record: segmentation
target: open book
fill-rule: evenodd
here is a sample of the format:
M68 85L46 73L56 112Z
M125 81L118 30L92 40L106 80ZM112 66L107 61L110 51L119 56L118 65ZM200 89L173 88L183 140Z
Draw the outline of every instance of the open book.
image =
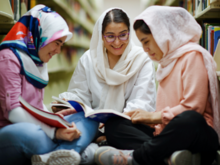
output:
M52 97L53 99L59 103L57 104L55 104L51 103L51 106L61 106L61 107L65 105L70 108L74 108L77 112L84 111L86 119L87 118L89 118L98 122L105 123L110 117L114 117L117 116L125 118L129 120L131 119L130 117L124 114L114 110L110 109L104 109L94 110L89 107L86 105L78 101L71 100L65 101L57 97L53 96Z
M27 111L33 116L39 120L51 126L56 127L67 128L72 126L71 124L67 122L67 121L57 114L52 113L36 108L32 106L28 103L20 96L19 95L19 100L25 110Z

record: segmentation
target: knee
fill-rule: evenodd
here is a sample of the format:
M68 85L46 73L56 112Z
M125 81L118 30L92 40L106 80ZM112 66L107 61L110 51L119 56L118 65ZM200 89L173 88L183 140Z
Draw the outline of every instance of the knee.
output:
M190 111L186 111L177 116L176 121L180 127L181 125L185 127L188 126L188 127L192 127L194 126L198 128L198 126L205 126L206 124L206 122L203 116L197 112L193 110L188 110Z
M33 133L31 132L35 132L35 131L40 129L40 127L36 125L29 123L15 123L17 124L12 124L5 127L1 129L0 133L1 141L1 142L5 141L6 142L20 143L24 142L25 143L28 138L30 138L35 137Z
M125 125L130 125L132 124L131 121L123 118L117 117L112 117L114 118L110 118L105 124L105 132L106 136L114 136L112 135L117 134L117 132L123 129Z

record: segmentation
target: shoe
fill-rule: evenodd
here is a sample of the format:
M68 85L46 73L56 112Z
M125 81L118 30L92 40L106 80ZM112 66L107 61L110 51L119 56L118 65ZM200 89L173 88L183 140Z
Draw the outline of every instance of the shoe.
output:
M180 150L182 151L177 151L172 154L170 160L170 164L173 165L200 165L200 154L192 154L190 151L186 150Z
M118 150L112 147L101 147L97 149L95 153L95 162L99 165L132 165L132 156L133 150Z
M91 165L95 164L95 162L94 158L95 152L99 147L96 143L92 143L82 152L81 156L81 160L80 165Z
M40 155L33 155L31 159L32 163L32 165L78 165L80 162L80 156L76 151L72 150L58 150L46 154Z
M218 150L217 153L216 157L216 161L217 165L220 165L220 150Z

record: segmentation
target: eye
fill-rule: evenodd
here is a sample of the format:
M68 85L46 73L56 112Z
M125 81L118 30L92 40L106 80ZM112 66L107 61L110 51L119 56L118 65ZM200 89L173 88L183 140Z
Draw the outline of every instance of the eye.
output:
M106 37L110 38L114 38L114 35L109 35Z
M126 36L126 33L124 33L119 36L122 37Z
M145 41L144 44L145 45L150 41Z
M59 43L57 42L56 41L56 45L59 46Z

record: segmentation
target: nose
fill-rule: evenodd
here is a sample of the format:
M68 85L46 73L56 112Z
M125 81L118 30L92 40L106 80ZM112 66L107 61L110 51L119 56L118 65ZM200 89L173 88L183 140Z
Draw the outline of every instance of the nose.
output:
M115 45L119 45L120 43L120 41L118 37L117 36L114 42Z
M61 47L58 47L56 50L56 54L59 54L61 51Z
M151 50L147 47L145 47L144 50L145 52L149 52Z

